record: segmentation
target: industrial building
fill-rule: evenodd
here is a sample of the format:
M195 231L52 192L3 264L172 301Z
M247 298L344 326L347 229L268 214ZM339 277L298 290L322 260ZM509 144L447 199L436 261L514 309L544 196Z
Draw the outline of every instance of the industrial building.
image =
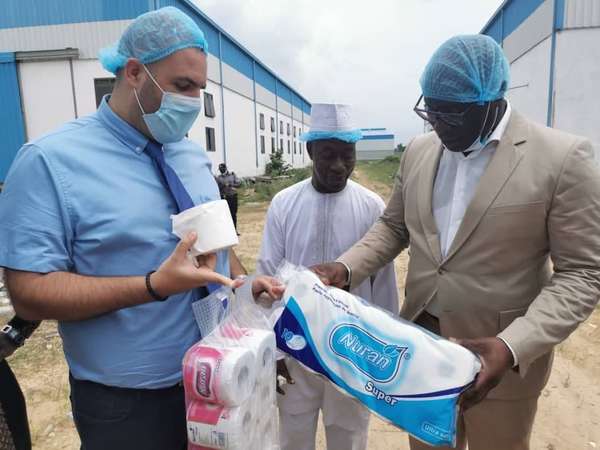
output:
M377 160L384 159L385 157L393 155L395 147L394 138L394 134L390 132L385 128L361 128L363 138L357 142L356 147L357 160Z
M52 130L65 122L94 112L102 96L111 91L114 80L113 75L103 69L97 58L100 49L117 41L128 24L140 14L165 6L176 6L193 18L203 31L208 42L208 85L203 94L203 111L188 135L207 151L214 166L224 162L240 176L253 176L262 174L272 152L278 148L283 149L285 160L294 167L302 167L311 162L298 136L310 125L310 103L301 95L188 0L3 0L0 16L0 184L4 179L17 151L24 143Z
M600 0L506 0L483 28L482 33L489 35L501 44L511 66L511 84L507 95L513 107L531 119L543 124L587 137L591 140L595 147L597 156L600 148L600 128L597 121L600 116L600 29Z

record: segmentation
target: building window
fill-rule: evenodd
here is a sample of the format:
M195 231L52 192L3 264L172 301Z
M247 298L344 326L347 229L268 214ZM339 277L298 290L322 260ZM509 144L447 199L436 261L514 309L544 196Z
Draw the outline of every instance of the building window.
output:
M273 137L271 137L271 153L274 153L275 151L275 138Z
M272 116L270 119L270 126L271 132L275 132L276 131L275 128L275 120Z
M280 139L280 148L279 146L280 151L284 152L283 151L283 139Z
M282 134L283 134L283 123L280 119L279 128L279 133Z
M215 152L216 150L215 135L215 129L210 127L206 127L205 129L206 135L206 151L211 152Z
M297 152L297 144L294 140L294 154L298 153Z
M290 142L288 139L287 144L287 153L289 154L291 153L291 149Z
M259 117L260 129L263 130L265 129L265 118L263 113L260 113Z
M299 146L299 153L302 154L302 143L300 143Z
M287 123L287 134L289 137L290 133L290 125L291 124Z
M261 154L265 154L266 151L265 146L265 138L264 136L260 136L260 142Z
M204 92L204 98L205 116L211 118L215 117L214 103L213 99L213 95L207 92Z
M295 137L297 136L296 132L297 134L297 129L295 125L293 131L293 136Z
M100 104L104 95L110 94L112 92L115 82L115 77L111 78L102 78L94 79L94 85L96 101L97 108Z

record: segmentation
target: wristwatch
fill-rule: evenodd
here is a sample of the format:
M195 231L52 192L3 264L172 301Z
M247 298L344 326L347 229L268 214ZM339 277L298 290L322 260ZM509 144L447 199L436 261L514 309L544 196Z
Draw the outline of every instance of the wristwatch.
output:
M346 268L347 272L347 277L345 281L345 287L350 287L351 283L352 275L352 270L349 265L342 261L338 261L336 262L340 263Z
M23 335L19 329L14 327L9 324L5 324L0 330L0 333L4 334L9 341L17 348L22 346L26 340L26 336Z

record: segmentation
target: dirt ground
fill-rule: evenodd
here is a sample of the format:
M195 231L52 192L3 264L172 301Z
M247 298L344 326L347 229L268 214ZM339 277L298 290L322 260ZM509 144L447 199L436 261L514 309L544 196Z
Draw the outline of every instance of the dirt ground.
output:
M540 399L539 410L533 433L532 450L583 450L600 448L600 309L597 309L590 319L579 327L567 341L558 347L552 376ZM34 445L34 449L79 449L79 442L73 424L68 397L67 369L55 323L47 321L22 349L9 360L21 384L26 396ZM242 237L237 251L248 270L253 271L259 248L267 204L246 204L241 207L238 217ZM406 434L374 417L370 424L369 450L408 450ZM402 255L395 261L400 291L402 294L407 264L406 256ZM357 179L385 197L389 197L389 187L380 183L371 183L358 173ZM324 433L320 430L318 436L318 449L325 449ZM0 324L6 320L0 317Z

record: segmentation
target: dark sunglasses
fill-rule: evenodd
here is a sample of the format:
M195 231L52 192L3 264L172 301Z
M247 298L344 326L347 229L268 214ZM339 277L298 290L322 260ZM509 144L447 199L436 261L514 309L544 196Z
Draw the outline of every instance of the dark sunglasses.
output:
M468 106L463 112L457 113L449 113L436 111L426 108L420 108L419 105L423 99L423 95L421 95L418 100L413 109L416 114L422 119L433 125L436 122L440 121L451 127L461 127L464 123L466 114L472 109L475 104L473 103Z

